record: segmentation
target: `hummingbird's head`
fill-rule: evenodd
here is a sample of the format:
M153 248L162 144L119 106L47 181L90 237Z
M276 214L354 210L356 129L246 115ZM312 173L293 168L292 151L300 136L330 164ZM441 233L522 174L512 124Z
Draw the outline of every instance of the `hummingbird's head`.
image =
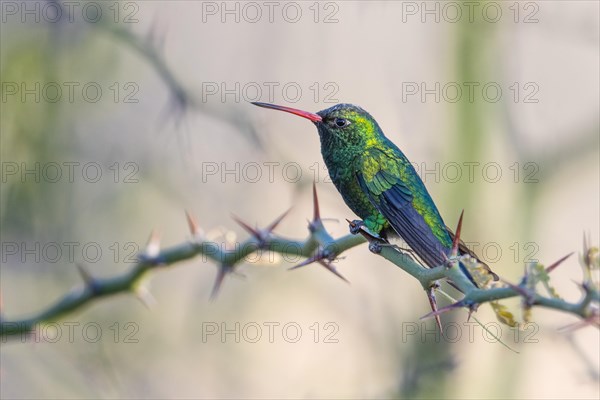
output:
M365 145L375 140L379 139L382 135L381 130L373 117L367 112L361 108L355 105L342 103L316 113L312 113L288 107L275 105L271 104L254 102L253 104L261 107L273 109L290 113L303 117L313 122L317 127L323 144L348 145Z

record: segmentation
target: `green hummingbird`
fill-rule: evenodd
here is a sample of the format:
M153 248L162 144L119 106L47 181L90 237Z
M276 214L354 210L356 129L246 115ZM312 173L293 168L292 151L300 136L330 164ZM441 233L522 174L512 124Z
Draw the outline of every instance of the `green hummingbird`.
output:
M320 139L322 155L332 181L350 209L363 220L354 222L365 227L373 234L384 239L391 233L396 233L429 268L443 264L451 252L454 235L444 222L424 184L411 163L401 150L385 136L377 122L368 112L357 106L350 104L339 104L316 113L308 112L288 107L264 103L254 102L257 106L291 113L312 121L317 127ZM477 258L462 242L459 249L459 254L469 254ZM482 262L482 264L496 281L498 277ZM461 266L464 273L477 286L468 271Z

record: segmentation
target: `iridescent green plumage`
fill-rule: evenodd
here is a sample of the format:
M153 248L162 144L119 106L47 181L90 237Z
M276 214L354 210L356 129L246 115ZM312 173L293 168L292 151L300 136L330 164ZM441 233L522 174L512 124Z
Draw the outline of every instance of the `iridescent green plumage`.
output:
M447 228L424 184L410 162L398 147L385 137L381 129L373 117L362 108L349 104L339 104L315 114L286 107L262 103L253 103L259 106L289 112L311 120L316 126L319 132L322 155L332 180L345 202L363 221L366 227L374 233L385 237L393 229L411 248L424 263L430 267L441 265L452 248L453 235ZM472 254L465 246L461 246L460 252Z
M322 154L333 182L350 208L365 221L366 226L375 233L380 233L390 225L428 266L435 266L444 262L443 253L447 254L452 245L452 240L434 203L413 166L400 149L387 139L377 123L367 112L356 106L345 104L341 104L317 113L323 120L316 124L320 134Z

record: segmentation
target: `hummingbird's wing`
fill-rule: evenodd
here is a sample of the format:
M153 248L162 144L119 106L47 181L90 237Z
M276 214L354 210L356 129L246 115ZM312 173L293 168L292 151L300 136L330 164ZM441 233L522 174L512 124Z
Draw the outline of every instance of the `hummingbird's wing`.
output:
M444 254L448 254L452 243L445 226L434 204L413 167L398 149L398 155L393 148L382 150L371 146L360 158L356 167L356 174L359 184L368 197L375 208L385 217L396 232L429 267L436 267L445 261Z

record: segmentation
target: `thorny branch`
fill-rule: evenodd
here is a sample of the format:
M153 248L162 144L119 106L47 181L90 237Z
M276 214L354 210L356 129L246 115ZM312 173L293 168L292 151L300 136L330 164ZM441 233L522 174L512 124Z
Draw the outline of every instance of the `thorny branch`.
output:
M524 310L528 311L535 305L571 313L581 318L574 328L590 325L600 326L598 305L600 297L598 285L593 282L591 270L598 267L598 248L590 248L586 239L584 243L583 263L585 270L583 282L579 285L583 293L581 300L574 302L567 302L550 290L550 296L541 295L536 289L537 283L541 283L548 289L548 274L567 258L565 257L545 269L542 265L529 266L524 276L518 284L505 283L501 286L476 287L459 269L458 262L471 266L472 271L477 272L477 267L469 256L457 256L460 227L459 223L452 253L445 264L431 269L423 267L404 251L371 235L364 229L359 229L357 234L350 234L334 239L324 227L320 214L316 189L313 185L314 215L308 226L309 236L304 240L288 239L272 233L288 212L263 229L254 228L238 219L234 218L251 236L234 249L223 249L215 243L207 240L194 217L187 212L187 219L192 236L191 240L176 246L161 250L159 237L156 233L152 234L144 252L138 256L138 262L129 272L110 278L93 278L83 266L77 265L85 285L71 291L52 306L28 318L20 319L6 319L0 314L0 336L4 338L24 334L31 331L41 324L55 321L101 298L121 293L133 293L146 303L149 295L143 284L143 278L152 270L202 256L217 263L218 271L211 297L215 297L225 277L229 274L250 255L260 251L270 251L285 255L300 256L307 259L290 269L295 269L316 262L337 276L346 281L333 265L334 261L347 250L367 242L370 250L391 262L418 280L426 291L436 290L438 280L450 280L464 295L458 302L430 313L425 317L438 317L441 313L458 308L466 308L472 313L481 304L489 302L494 305L498 300L513 297L521 297Z

